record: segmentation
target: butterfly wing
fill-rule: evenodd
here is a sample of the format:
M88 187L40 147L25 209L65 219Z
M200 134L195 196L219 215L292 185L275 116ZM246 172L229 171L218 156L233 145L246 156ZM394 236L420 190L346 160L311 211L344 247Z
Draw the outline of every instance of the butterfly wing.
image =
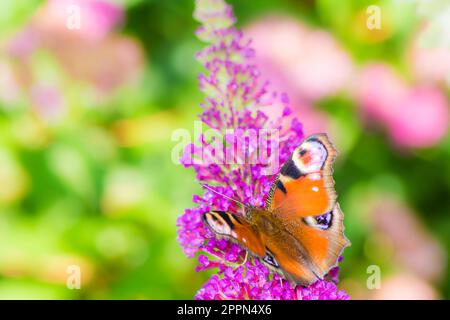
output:
M332 165L337 154L336 150L328 138L326 134L318 134L309 137L297 148L296 148L291 156L282 167L279 174L272 187L266 202L266 209L274 212L287 218L287 214L293 217L302 217L315 215L319 215L332 210L336 199L336 194L334 190L334 181L332 175Z
M283 275L292 283L306 285L314 281L319 277L313 273L313 268L309 267L307 257L303 251L303 247L296 245L297 241L287 232L274 232L274 230L263 223L263 220L259 219L257 224L253 224L246 219L228 212L218 211L211 211L203 214L203 222L210 230L220 237L226 238L236 242L249 251L255 256L261 259L264 264L274 271Z
M337 261L344 248L350 245L350 243L344 234L343 218L343 214L337 201L333 210L322 215L306 217L298 220L293 220L285 223L285 227L288 232L294 236L297 241L302 245L306 253L307 260L312 271L318 278L323 278L328 272L332 268L337 265ZM293 272L294 275L301 278L303 273L302 271ZM284 260L279 259L282 265Z
M246 249L250 250L254 254L260 257L264 257L265 253L265 249L259 231L250 224L249 221L242 217L239 217L234 214L222 211L211 211L206 213L202 216L204 224L213 232L217 235L237 242Z
M302 267L296 267L286 270L297 282L302 284L314 281L309 274L305 274L305 266L318 278L322 278L335 265L342 251L350 243L344 235L343 214L336 200L336 196L332 174L332 165L337 154L336 150L325 133L308 137L299 147L295 149L291 157L283 166L279 175L273 185L265 206L279 220L287 232L292 235L297 243L303 247L302 253L283 250L276 257L281 265L292 265L291 260L296 260Z

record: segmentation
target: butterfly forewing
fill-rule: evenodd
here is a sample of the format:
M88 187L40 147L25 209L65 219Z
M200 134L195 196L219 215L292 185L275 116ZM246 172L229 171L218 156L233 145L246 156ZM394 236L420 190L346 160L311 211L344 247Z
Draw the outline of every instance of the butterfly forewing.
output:
M313 215L319 215L332 210L336 199L336 195L334 189L334 181L332 177L332 164L337 154L336 150L325 134L317 134L306 139L299 147L295 149L289 160L282 167L280 173L277 178L272 187L266 202L266 208L278 214L285 215L285 218L292 217L301 217Z

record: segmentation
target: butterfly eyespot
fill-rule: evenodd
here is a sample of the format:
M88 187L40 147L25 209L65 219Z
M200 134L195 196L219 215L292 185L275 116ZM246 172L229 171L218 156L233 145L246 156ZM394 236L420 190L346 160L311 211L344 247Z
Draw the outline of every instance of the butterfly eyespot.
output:
M276 260L273 256L269 251L266 251L266 254L263 259L264 262L274 267L278 268L279 266L278 262Z
M313 216L307 217L303 219L306 224L313 227L316 227L322 230L326 230L330 228L332 224L333 213L332 212L328 212L324 214L317 216Z

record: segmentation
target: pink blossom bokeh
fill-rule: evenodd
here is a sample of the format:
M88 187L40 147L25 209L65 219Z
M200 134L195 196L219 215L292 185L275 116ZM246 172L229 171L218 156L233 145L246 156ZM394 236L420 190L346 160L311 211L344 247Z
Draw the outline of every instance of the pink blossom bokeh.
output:
M378 123L385 127L390 137L395 144L403 147L418 148L429 147L437 143L446 135L449 125L449 106L445 95L436 87L425 85L410 86L390 67L384 64L377 63L368 65L361 70L356 82L356 98L361 110L367 121Z
M10 38L5 44L7 55L5 64L11 64L21 66L14 69L14 83L18 88L17 90L29 100L29 104L36 113L43 118L54 120L64 113L63 109L68 107L68 103L64 101L67 91L81 84L91 86L84 91L96 101L101 101L107 99L120 87L135 81L140 75L144 65L144 54L140 43L131 37L120 33L118 29L120 25L124 20L124 9L117 3L106 0L51 0L44 3L34 12L29 21ZM41 75L35 72L37 63L34 57L41 52L48 54L55 60L60 68L56 71L57 79L43 79ZM61 78L65 81L64 85L60 84Z
M256 52L255 60L263 75L270 80L270 84L275 90L286 92L289 96L294 108L293 113L303 119L304 125L304 131L308 134L316 132L325 131L329 128L328 118L326 114L314 108L315 101L334 95L345 89L351 78L353 71L353 64L351 58L330 33L324 30L308 26L300 21L288 16L274 15L258 19L248 25L245 30L251 39ZM271 110L272 113L280 114L282 110Z
M423 30L420 30L411 43L408 54L408 62L413 74L421 83L434 84L444 84L450 89L450 47L441 45L425 45L420 41L423 34Z

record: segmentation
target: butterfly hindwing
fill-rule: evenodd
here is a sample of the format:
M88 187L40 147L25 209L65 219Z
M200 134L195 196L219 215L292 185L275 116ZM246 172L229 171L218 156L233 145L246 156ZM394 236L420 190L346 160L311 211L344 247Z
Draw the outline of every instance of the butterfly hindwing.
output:
M276 230L275 235L271 232L267 232L267 229L262 228L261 235L266 251L266 253L262 260L268 267L282 275L290 282L293 284L300 284L305 286L320 278L315 272L314 266L310 263L310 259L308 253L303 245L297 241L294 235L286 230Z
M297 241L304 247L308 254L308 259L315 273L321 278L325 276L331 268L335 266L344 248L350 244L344 233L343 218L343 214L337 201L334 208L331 211L319 216L309 216L299 220L297 225L291 223L285 225L286 229L293 234Z
M265 254L265 251L259 232L244 218L228 212L220 211L211 211L203 214L203 222L211 231L220 236L233 240L237 242L246 249L250 250L254 254L262 258Z
M260 261L272 270L282 275L292 283L297 284L308 285L319 278L314 272L314 268L308 263L308 257L304 251L303 247L299 245L293 236L289 232L283 231L279 232L268 226L270 222L259 216L269 214L254 210L254 224L239 216L227 212L219 211L212 211L208 212L203 215L203 220L206 226L213 232L220 237L224 237L235 241L254 255L260 259ZM273 236L275 232L278 236Z

